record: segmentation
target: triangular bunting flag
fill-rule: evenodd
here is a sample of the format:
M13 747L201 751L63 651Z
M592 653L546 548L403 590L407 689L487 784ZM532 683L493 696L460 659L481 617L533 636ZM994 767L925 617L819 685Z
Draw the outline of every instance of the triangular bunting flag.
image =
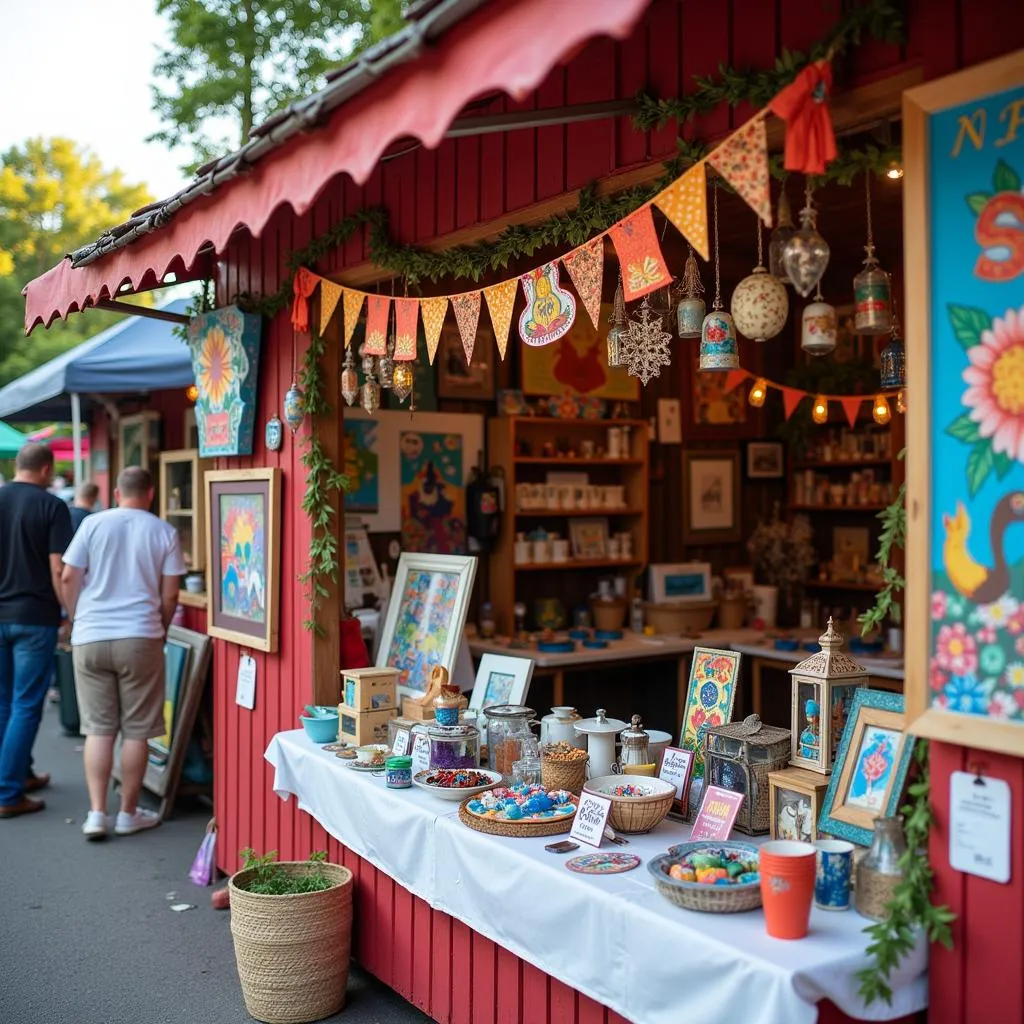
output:
M863 397L857 396L855 397L845 397L840 400L851 429L855 429L857 420L862 402L865 401Z
M320 315L319 334L323 336L334 314L343 290L341 286L326 279L321 279L320 286Z
M611 228L610 232L620 264L625 301L632 301L670 283L671 278L666 269L654 225L651 209L648 204Z
M308 303L309 298L321 279L303 266L296 271L293 281L293 302L291 316L292 325L298 331L305 332L309 330Z
M467 365L471 363L476 338L481 306L481 291L463 293L450 297L463 344Z
M730 136L707 156L707 160L751 207L768 228L772 225L765 122L763 117L757 117Z
M743 369L729 370L725 377L723 394L728 394L740 385L745 380L752 375L746 370Z
M529 271L520 278L525 298L525 305L518 321L518 332L524 343L532 347L540 347L553 343L569 332L575 320L577 305L575 297L560 285L559 261L555 260Z
M387 331L392 299L387 296L371 294L367 296L367 310L366 333L363 351L364 355L383 356L387 351Z
M439 343L440 336L448 306L448 299L445 295L437 297L425 298L419 300L425 335L429 362L433 365Z
M394 298L396 336L394 357L395 361L410 361L415 360L416 354L417 332L419 309L419 300L406 298Z
M783 396L785 419L788 420L793 414L800 402L807 396L806 392L793 388L783 386L781 389Z
M709 249L707 219L706 174L704 162L699 162L652 200L706 262L709 258Z
M561 259L576 290L595 328L599 328L600 311L603 275L604 249L604 237L598 237L572 251Z
M344 348L349 347L361 310L366 293L350 289L344 287L342 296L343 316Z
M506 353L517 283L514 278L483 289L483 295L486 301L500 357L503 361Z

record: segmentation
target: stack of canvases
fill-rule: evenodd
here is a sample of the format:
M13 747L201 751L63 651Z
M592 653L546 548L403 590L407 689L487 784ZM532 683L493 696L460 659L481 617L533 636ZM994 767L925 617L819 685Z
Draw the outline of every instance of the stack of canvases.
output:
M388 737L388 722L397 716L397 688L398 670L391 668L370 668L342 670L341 701L339 705L339 728L338 741L360 745L386 742Z

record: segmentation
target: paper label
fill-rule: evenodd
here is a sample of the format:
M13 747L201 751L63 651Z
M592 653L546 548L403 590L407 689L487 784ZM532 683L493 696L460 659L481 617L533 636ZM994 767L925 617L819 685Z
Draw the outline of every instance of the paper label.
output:
M693 765L693 751L670 746L666 748L658 778L675 785L675 797L680 806L680 812L685 815L687 811L689 792L690 777Z
M399 729L396 734L392 749L392 754L398 756L404 755L409 751L410 731L407 729Z
M953 772L950 781L949 861L954 869L1005 884L1011 880L1011 793L1009 784L1005 781L964 772Z
M570 833L571 838L596 848L601 845L612 801L608 798L585 792L580 797Z
M412 749L412 772L415 774L420 771L425 771L429 769L430 765L429 757L430 753L429 738L423 733L418 733L415 738Z
M251 655L241 655L239 662L236 689L236 704L249 710L253 710L255 705L256 671L256 661Z
M707 840L718 840L723 841L728 839L744 798L743 794L737 793L714 786L708 786L704 795L701 806L690 837L690 841Z

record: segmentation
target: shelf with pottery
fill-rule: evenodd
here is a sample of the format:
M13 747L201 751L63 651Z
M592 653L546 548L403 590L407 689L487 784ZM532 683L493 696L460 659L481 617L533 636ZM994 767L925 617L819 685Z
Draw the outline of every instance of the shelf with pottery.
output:
M540 509L516 509L515 515L520 518L531 518L552 517L556 518L587 517L598 515L612 517L622 517L641 516L646 514L646 509L625 507L619 508L604 508L566 509L555 507Z
M201 459L197 449L162 451L159 456L159 516L171 525L178 533L184 560L189 571L202 571L205 566L205 492L204 475L206 470L212 467L212 460Z

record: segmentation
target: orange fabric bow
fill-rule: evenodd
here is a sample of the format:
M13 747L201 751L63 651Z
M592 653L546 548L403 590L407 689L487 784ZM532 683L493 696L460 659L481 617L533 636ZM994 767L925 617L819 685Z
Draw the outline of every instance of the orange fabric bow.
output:
M832 84L832 70L829 62L822 60L804 68L792 83L775 96L768 108L787 123L785 142L784 165L787 170L813 174L823 174L828 163L836 158L837 151L828 103Z
M294 297L291 315L291 321L294 328L298 331L305 332L309 330L309 315L308 300L321 279L304 267L300 267L296 272L293 283L293 291Z

